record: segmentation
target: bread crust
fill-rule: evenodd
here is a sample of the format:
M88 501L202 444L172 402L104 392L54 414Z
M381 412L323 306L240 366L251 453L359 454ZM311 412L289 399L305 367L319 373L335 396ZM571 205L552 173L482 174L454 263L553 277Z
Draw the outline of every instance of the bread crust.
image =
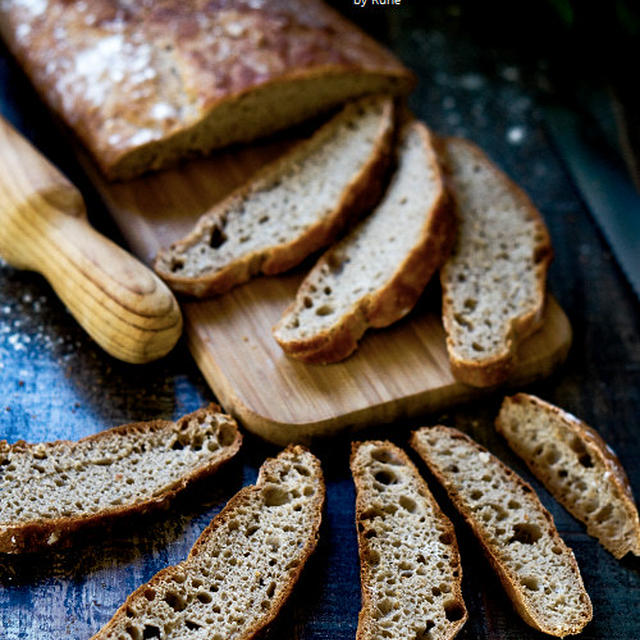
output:
M0 32L44 99L65 120L89 149L107 178L127 179L144 172L173 164L180 158L238 142L245 142L287 127L332 108L349 99L381 91L397 94L407 94L415 84L415 78L394 56L335 11L318 0L273 0L259 4L233 0L222 2L168 0L162 3L132 3L119 0L91 0L85 3L62 0L45 0L37 5L8 0L0 5Z
M454 292L449 285L448 266L446 262L441 270L440 277L442 288L442 317L447 337L447 345L452 373L457 380L473 386L482 387L496 386L506 381L514 370L518 360L518 347L523 340L541 327L543 318L546 298L546 279L548 268L553 256L550 236L542 217L526 193L503 172L489 160L481 149L469 141L461 138L450 137L438 140L436 146L443 168L446 185L452 196L452 200L456 215L460 217L455 200L455 193L451 179L447 177L449 170L447 166L446 147L448 143L463 145L475 158L477 163L484 165L489 164L499 180L506 184L511 193L521 207L527 211L527 217L535 222L535 235L539 238L536 242L532 254L536 275L536 306L527 313L512 318L507 332L502 339L502 349L496 354L481 360L468 360L457 355L452 335L455 331L454 309L453 298Z
M216 535L217 531L233 518L238 508L250 503L250 497L257 492L269 481L278 481L277 473L271 478L278 467L277 458L268 458L260 469L256 484L243 488L231 498L225 506L213 519L197 539L185 561L176 565L167 567L158 572L147 582L133 592L118 609L109 623L93 636L90 640L100 640L107 637L109 633L116 625L119 618L126 617L128 608L151 587L173 577L192 558L201 553L208 540ZM318 539L326 493L323 476L319 461L314 458L315 468L312 474L317 489L314 499L314 519L312 529L308 534L306 542L301 551L300 560L293 569L283 592L276 598L262 617L240 635L234 636L235 640L250 640L259 636L260 632L275 619L293 590L308 559L316 548ZM300 445L289 445L281 455L308 452L306 448Z
M533 405L539 409L559 419L564 427L581 442L589 456L598 461L604 469L602 483L608 482L613 485L615 493L624 506L624 510L632 526L629 538L625 540L626 544L620 544L610 540L599 538L600 543L618 559L630 552L640 557L640 520L629 481L625 471L617 456L596 431L578 418L556 406L530 394L519 393L504 399L501 411L495 421L495 429L504 436L513 450L519 453L506 432L503 411L509 404ZM572 515L586 524L588 533L598 538L597 533L579 512L566 496L554 490L554 486L544 480L543 473L536 461L528 457L522 457L531 471Z
M161 250L155 260L154 269L169 285L174 291L200 298L221 294L261 273L272 275L291 269L312 253L330 243L348 223L374 204L381 194L384 176L390 160L394 123L394 107L392 98L383 101L383 109L377 134L375 148L368 160L352 178L332 210L319 221L306 229L294 241L257 250L240 257L221 269L198 277L184 277L171 271L170 265L173 256L199 243L203 233L225 217L226 212L254 192L271 183L289 167L296 164L298 158L305 157L336 124L337 118L343 119L340 114L325 124L310 138L299 143L292 149L259 171L257 175L202 216L192 231L184 238L172 244L168 250ZM342 110L346 117L357 108L355 102ZM368 100L374 101L381 98L374 97Z
M187 487L212 474L233 457L239 451L242 441L242 437L233 418L225 414L226 422L233 434L233 440L226 449L225 456L212 464L196 467L188 474L182 477L163 493L129 505L116 506L88 516L74 516L40 520L14 525L7 523L0 523L0 553L26 553L54 547L67 547L73 543L75 533L81 530L95 529L134 515L140 515L165 508ZM63 440L50 443L45 443L44 447L64 443L72 447L81 442L98 442L113 433L126 434L142 430L153 431L165 429L175 424L178 428L192 420L212 412L220 413L222 408L213 403L208 406L184 416L175 423L165 420L156 420L126 424L91 435L75 442ZM0 441L0 460L4 460L10 452L32 449L39 445L29 444L21 440L10 446L6 441Z
M455 507L467 523L480 544L488 560L521 618L533 628L553 636L560 637L579 633L592 618L592 605L583 584L581 574L573 553L567 546L557 532L552 515L543 506L533 488L517 474L470 437L458 430L440 425L430 428L424 427L412 433L410 444L422 458L438 481L445 489ZM430 459L429 451L421 444L419 434L433 429L451 434L453 438L464 440L479 452L488 454L518 488L521 496L525 494L531 508L543 516L548 526L547 532L559 548L566 549L565 559L571 572L575 577L582 591L586 612L583 619L572 624L565 624L562 629L550 626L546 620L538 617L528 604L524 595L524 587L518 583L517 578L501 560L498 549L493 547L484 537L480 524L466 507L457 489Z
M417 469L404 451L388 441L370 441L366 443L354 441L351 446L350 466L356 490L355 520L358 533L358 546L360 562L361 602L356 640L365 640L376 637L375 632L371 627L373 621L372 610L375 605L373 601L372 575L370 561L372 548L362 526L365 521L363 514L372 506L365 501L363 478L365 471L357 462L356 458L359 448L364 444L374 445L400 460L401 464L409 469L419 483L419 491L424 500L429 503L444 530L443 534L452 540L450 547L450 565L457 568L457 581L448 584L451 588L450 597L460 608L461 614L460 618L452 623L449 635L439 636L439 640L453 639L466 622L468 617L461 590L462 570L455 531L452 523L443 513Z
M447 257L455 239L455 219L451 214L448 197L441 180L434 204L425 221L420 238L383 287L359 300L328 329L305 339L280 339L277 332L295 306L295 300L284 312L282 318L273 330L275 338L288 355L307 363L324 364L340 361L352 354L356 349L360 338L369 327L378 328L385 327L399 320L411 311L434 272ZM425 125L416 120L404 126L414 128L419 134L431 160L434 171L440 176L439 164L432 150L431 134ZM295 298L299 300L309 294L312 283L309 275L300 286ZM331 261L336 249L329 248L314 267L314 271Z

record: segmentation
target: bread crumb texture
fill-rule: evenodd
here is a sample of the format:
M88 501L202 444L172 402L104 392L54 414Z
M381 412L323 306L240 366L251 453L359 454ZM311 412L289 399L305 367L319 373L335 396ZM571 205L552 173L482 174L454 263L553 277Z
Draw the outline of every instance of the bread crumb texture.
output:
M389 442L372 441L353 444L351 466L356 488L356 517L361 562L362 606L357 635L358 640L388 639L397 640L442 640L454 637L466 621L467 614L461 591L461 569L457 543L453 526L439 508L426 484L404 452Z
M443 313L450 355L453 360L473 366L509 357L518 340L538 327L544 303L546 272L551 256L550 239L543 220L526 195L512 182L473 144L464 140L449 138L441 141L440 154L448 186L453 197L459 225L456 244L441 273L443 289Z
M208 640L235 640L251 638L273 619L292 589L303 566L316 544L324 496L324 484L318 460L301 446L289 448L263 465L256 485L242 489L214 519L196 542L186 561L161 571L132 594L107 625L94 636L92 640L124 640L204 638Z
M595 430L563 410L528 394L519 394L505 398L496 421L496 429L505 436L509 444L561 504L587 526L587 532L598 539L615 557L622 558L628 551L640 556L640 524L637 510L626 475L620 461Z
M312 230L316 230L316 237L309 240L307 249L286 267L290 267L321 246L328 228L335 222L347 222L346 216L340 220L347 196L368 164L375 161L392 129L392 104L388 98L368 98L347 106L308 141L300 145L278 160L239 192L203 216L192 233L169 250L160 252L155 265L156 270L174 287L188 280L210 277L251 255L250 272L257 273L274 251L293 246Z
M558 534L551 515L542 505L531 487L495 457L461 432L449 427L422 428L414 433L412 444L447 491L456 507L472 528L517 610L526 622L540 631L559 637L579 633L592 618L592 607L573 554Z
M236 453L240 446L241 438L234 420L212 405L174 422L160 420L126 425L105 431L76 442L65 441L31 444L20 441L10 446L5 440L0 443L0 548L4 551L20 551L22 545L34 545L44 535L49 545L57 542L63 533L102 518L140 510L147 506L160 504L193 479L212 471Z

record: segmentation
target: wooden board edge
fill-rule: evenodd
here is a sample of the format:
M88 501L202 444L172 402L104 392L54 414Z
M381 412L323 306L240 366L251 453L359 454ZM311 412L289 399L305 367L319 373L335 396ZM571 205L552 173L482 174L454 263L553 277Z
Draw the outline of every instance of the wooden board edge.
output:
M539 357L529 358L524 366L520 366L508 382L497 387L479 388L457 382L408 396L350 412L340 416L334 416L316 421L294 423L281 421L261 414L246 405L224 380L224 376L198 333L187 324L186 336L189 348L199 368L222 406L247 430L265 440L280 446L295 443L310 445L315 439L325 439L339 434L355 432L368 426L388 424L404 419L411 419L440 412L458 404L463 404L475 399L504 391L512 392L524 386L551 375L567 358L572 340L572 331L570 323L564 311L551 295L549 302L555 307L558 339L554 349Z

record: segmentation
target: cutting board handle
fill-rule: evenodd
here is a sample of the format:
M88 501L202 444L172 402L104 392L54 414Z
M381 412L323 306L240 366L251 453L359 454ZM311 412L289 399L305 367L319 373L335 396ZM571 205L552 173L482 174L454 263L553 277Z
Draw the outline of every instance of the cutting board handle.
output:
M87 220L84 202L78 190L28 142L0 117L0 254L13 267L38 271L45 277L76 319L98 344L114 357L132 363L144 363L161 357L173 348L182 331L182 317L177 301L166 285L148 268L127 252L91 227Z

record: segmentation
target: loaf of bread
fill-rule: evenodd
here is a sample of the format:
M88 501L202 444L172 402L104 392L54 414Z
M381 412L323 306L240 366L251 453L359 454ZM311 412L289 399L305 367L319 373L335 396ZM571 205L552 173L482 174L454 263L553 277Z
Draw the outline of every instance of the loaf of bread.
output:
M551 515L542 505L532 488L499 460L463 433L451 428L437 426L414 431L411 443L446 490L454 505L470 526L480 543L516 609L525 622L540 631L558 637L579 633L592 618L592 607L573 554L558 534Z
M405 125L399 136L397 169L382 200L372 213L351 232L324 254L301 285L295 299L274 328L274 336L286 353L305 362L326 363L338 361L348 356L356 349L358 341L368 327L385 327L403 317L411 310L434 272L446 258L454 238L454 220L448 207L441 175L428 130L423 124L414 121Z
M505 399L495 423L497 429L506 439L509 444L553 495L570 513L587 525L587 531L618 559L630 552L640 556L640 523L637 509L626 474L616 455L596 431L574 416L532 395L520 393Z
M461 591L461 569L457 542L452 524L440 509L424 481L404 451L389 442L369 441L352 444L351 468L356 488L356 520L361 568L362 605L356 640L375 640L382 638L397 640L424 638L431 640L452 639L466 622L467 614Z
M186 156L269 134L328 110L349 99L372 93L409 93L415 78L387 51L319 0L261 0L130 2L122 0L3 0L0 4L0 33L45 100L76 131L108 178L129 178L152 169L163 168Z
M139 640L156 637L166 640L179 640L194 637L210 640L247 640L255 637L277 614L290 594L308 558L316 546L325 492L320 462L302 446L290 446L276 458L267 460L262 466L256 485L247 487L237 493L198 538L186 560L162 570L131 594L106 625L91 640Z
M119 518L161 507L192 482L212 473L239 451L241 436L234 420L213 404L173 422L162 420L129 424L107 430L75 442L64 441L30 444L21 441L11 445L0 440L0 552L9 553L30 552L70 543L70 535L81 528L98 526Z
M439 155L444 169L446 182L454 201L459 224L457 240L451 255L440 272L443 294L443 321L447 336L447 347L453 375L461 381L476 386L491 386L506 381L517 360L517 350L521 340L540 327L544 306L547 269L552 256L550 238L541 216L524 192L496 167L479 148L467 141L454 138L440 140Z
M200 297L222 293L260 273L275 274L290 269L311 253L330 243L343 226L377 200L382 190L382 177L390 159L394 120L392 99L386 97L367 97L348 105L311 137L272 163L246 184L202 216L191 233L168 249L159 253L154 265L157 272L174 290Z

